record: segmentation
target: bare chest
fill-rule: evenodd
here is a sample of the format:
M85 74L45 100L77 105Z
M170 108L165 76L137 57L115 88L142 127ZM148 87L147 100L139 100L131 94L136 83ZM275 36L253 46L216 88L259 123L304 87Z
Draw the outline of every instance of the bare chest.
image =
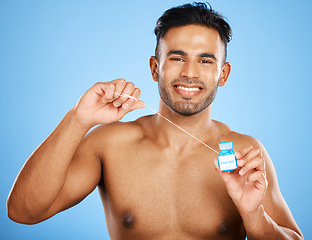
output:
M244 239L244 232L241 219L222 182L214 168L213 159L215 154L201 148L191 151L180 152L175 154L167 151L156 151L152 149L137 147L125 149L106 155L103 165L103 174L104 184L100 191L105 210L107 225L112 239L131 239L238 239Z

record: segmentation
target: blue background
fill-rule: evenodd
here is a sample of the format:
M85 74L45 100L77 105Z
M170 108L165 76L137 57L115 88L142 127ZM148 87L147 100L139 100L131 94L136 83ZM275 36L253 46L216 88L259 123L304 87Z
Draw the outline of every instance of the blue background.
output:
M0 171L1 188L0 203L0 239L109 239L105 223L104 212L97 191L88 196L82 203L42 223L32 226L27 226L15 223L9 220L6 214L6 200L15 178L28 157L56 126L69 109L76 103L81 95L96 82L110 80L122 77L135 83L142 91L142 100L157 110L159 100L157 86L151 79L148 65L149 57L154 54L155 39L153 31L157 18L168 8L185 3L185 1L144 1L134 0L130 1L70 0L61 1L19 0L0 0L0 123L1 128L0 149L1 154ZM312 2L307 0L285 1L211 0L212 7L226 16L233 29L233 39L228 48L228 59L232 64L232 72L226 86L219 89L213 107L212 118L228 124L233 130L253 136L260 140L267 149L275 165L281 190L297 222L307 239L312 238L311 221L311 193L310 180L312 167L310 150L311 122L311 48ZM123 120L132 120L152 112L146 108L129 114Z

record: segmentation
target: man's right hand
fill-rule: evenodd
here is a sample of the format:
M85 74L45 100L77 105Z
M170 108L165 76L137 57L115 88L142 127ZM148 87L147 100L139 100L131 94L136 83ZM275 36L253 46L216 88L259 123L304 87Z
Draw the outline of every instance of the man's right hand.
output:
M90 128L96 125L101 124L106 124L114 122L121 120L124 115L129 112L133 110L146 107L145 106L144 102L135 100L124 96L120 96L121 92L122 93L132 96L138 100L141 94L140 89L136 88L132 82L127 82L123 79L118 79L108 82L101 82L97 83L88 90L80 99L74 108L74 114L77 118L80 124L81 124L87 128Z
M76 204L86 197L98 184L102 175L102 168L100 159L95 153L93 141L88 141L87 138L83 139L87 131L92 127L98 124L107 124L119 120L127 113L135 109L144 108L144 102L137 100L140 96L140 90L136 88L133 83L128 83L122 79L118 79L110 82L97 83L86 92L72 110L69 111L54 131L48 137L33 153L29 158L23 167L15 182L8 198L8 214L11 219L17 222L28 224L32 224L40 222ZM120 96L123 93L134 98Z

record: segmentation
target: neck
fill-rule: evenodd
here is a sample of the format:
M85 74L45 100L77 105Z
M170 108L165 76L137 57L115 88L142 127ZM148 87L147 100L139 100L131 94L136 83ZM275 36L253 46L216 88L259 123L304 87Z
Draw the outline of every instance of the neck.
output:
M210 117L211 115L211 105L204 110L199 113L189 116L184 116L178 113L167 107L160 99L159 113L163 116L189 133L203 141L208 141L214 137L213 131L215 131L214 124ZM162 139L165 138L168 145L172 142L176 145L178 143L184 145L188 143L191 144L198 144L198 142L193 139L180 129L158 115L156 115L157 118L156 123L157 129L157 133ZM176 140L179 139L179 141Z

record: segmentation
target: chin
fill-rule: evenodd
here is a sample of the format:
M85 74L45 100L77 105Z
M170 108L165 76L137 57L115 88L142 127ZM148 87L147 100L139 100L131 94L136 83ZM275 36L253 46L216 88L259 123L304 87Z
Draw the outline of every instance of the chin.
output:
M201 106L203 107L195 106L188 106L190 105L184 107L172 106L174 107L167 106L169 107L174 111L179 114L183 116L192 116L201 112L206 109L209 105L207 106Z

